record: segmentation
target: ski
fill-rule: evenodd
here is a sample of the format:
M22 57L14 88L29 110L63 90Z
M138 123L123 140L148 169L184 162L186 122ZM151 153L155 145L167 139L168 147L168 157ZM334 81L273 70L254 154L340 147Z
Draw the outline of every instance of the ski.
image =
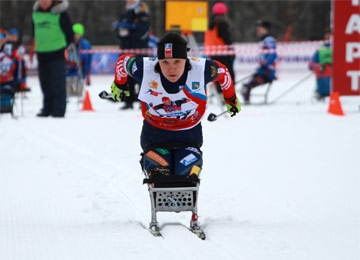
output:
M155 228L150 228L149 230L151 234L155 237L163 237L163 235L161 233L159 228L157 228L153 227Z
M151 221L150 226L148 229L150 232L154 237L162 237L162 235L160 231L160 228L157 222L152 222Z
M199 227L193 227L191 228L192 227L188 228L190 232L191 231L194 234L199 238L202 240L205 240L206 239L206 235L204 231Z
M196 235L196 236L202 240L204 240L206 239L206 235L204 231L198 226L189 227L184 225L181 225L191 232L191 233ZM154 226L148 229L151 234L155 237L159 237L163 238L164 237L160 230L160 228L156 226Z

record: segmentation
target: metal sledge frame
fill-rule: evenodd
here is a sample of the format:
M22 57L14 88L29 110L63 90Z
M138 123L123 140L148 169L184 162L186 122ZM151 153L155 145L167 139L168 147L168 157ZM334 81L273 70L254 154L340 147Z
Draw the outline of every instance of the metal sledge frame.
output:
M251 96L264 96L264 102L259 104L269 104L268 100L268 96L273 83L273 81L270 81L263 85L264 87L265 85L266 89L265 93L251 93Z
M66 88L66 89L71 88L73 92L68 93L68 97L69 96L77 97L77 104L79 110L79 103L80 103L82 98L83 98L85 88L84 87L84 80L82 71L82 67L79 55L78 55L75 44L73 42L70 46L74 56L77 68L77 75L72 77L67 77ZM74 90L75 87L75 92Z
M178 212L191 211L192 215L190 223L190 228L194 230L200 229L198 221L197 202L200 181L197 175L183 176L177 176L172 175L168 176L156 176L144 179L144 184L147 183L151 202L151 221L149 225L149 229L155 231L159 231L160 229L157 219L157 212Z
M13 89L11 90L8 89L4 91L4 88L3 90L1 86L0 88L0 115L2 114L9 113L14 118L16 117L14 113L15 99L16 97L14 91L13 93ZM10 104L6 106L2 107L2 104L4 96L1 95L9 95L11 96L10 100ZM6 87L5 85L4 87Z

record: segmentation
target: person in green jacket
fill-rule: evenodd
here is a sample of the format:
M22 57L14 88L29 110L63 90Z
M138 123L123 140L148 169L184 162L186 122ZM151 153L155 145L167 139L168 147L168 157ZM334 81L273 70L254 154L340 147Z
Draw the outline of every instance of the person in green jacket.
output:
M72 28L72 23L67 11L69 4L67 0L62 1L46 0L39 0L34 3L32 16L33 30L33 34L35 42L35 50L38 61L38 70L40 83L43 96L43 107L37 116L42 117L64 117L66 110L66 83L65 60L65 50L69 44L74 40L74 34Z
M333 71L332 66L332 52L331 37L332 33L330 28L326 28L324 32L324 38L323 42L319 48L314 54L309 64L309 69L315 72L316 80L316 84L317 84L315 92L315 98L319 101L324 101L326 97L330 96L331 88L331 83Z

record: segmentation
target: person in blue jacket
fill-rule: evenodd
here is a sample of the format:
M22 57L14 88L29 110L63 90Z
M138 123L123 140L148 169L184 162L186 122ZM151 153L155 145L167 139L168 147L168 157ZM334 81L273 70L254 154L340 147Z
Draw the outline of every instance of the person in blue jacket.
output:
M76 23L72 26L74 34L74 42L68 47L66 51L67 53L66 57L67 77L66 81L67 89L67 96L81 96L83 91L83 81L87 80L85 84L90 85L91 63L92 57L91 53L83 52L91 49L92 47L91 43L83 37L85 30L84 26L80 23Z
M327 28L324 32L324 41L321 45L319 49L315 52L309 64L309 69L315 72L317 87L316 85L315 95L316 99L320 101L325 99L325 97L329 96L331 88L332 66L332 51L330 39L331 37L331 29Z
M270 35L271 25L268 21L259 20L255 22L256 28L256 36L260 39L261 43L261 53L259 59L259 65L256 70L256 71L252 76L249 82L244 85L241 91L244 99L245 104L250 104L250 96L251 90L255 87L271 82L276 79L276 62L277 58L276 45L276 41L274 37Z
M138 0L126 0L126 6L125 10L121 13L117 23L116 24L116 37L118 38L120 45L120 49L124 50L129 49L136 49L143 50L149 48L149 39L151 27L151 23L149 7L144 1ZM126 97L124 101L124 106L120 109L124 110L133 109L133 104L138 100L137 98L138 94L135 85L137 84L133 78L129 77L128 82L132 87L130 89L130 95Z

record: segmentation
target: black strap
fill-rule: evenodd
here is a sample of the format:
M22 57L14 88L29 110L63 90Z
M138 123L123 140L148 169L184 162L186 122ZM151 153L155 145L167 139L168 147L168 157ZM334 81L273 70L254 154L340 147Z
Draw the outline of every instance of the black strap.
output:
M190 143L183 143L174 142L170 143L163 143L151 145L148 146L143 149L143 153L146 154L148 151L153 150L157 148L161 148L171 150L176 150L180 148L187 147L194 147L201 151L200 146L198 143L188 142Z
M195 187L199 182L200 184L200 180L197 175L193 174L191 175L157 175L147 178L143 179L143 184L153 184L157 187Z

